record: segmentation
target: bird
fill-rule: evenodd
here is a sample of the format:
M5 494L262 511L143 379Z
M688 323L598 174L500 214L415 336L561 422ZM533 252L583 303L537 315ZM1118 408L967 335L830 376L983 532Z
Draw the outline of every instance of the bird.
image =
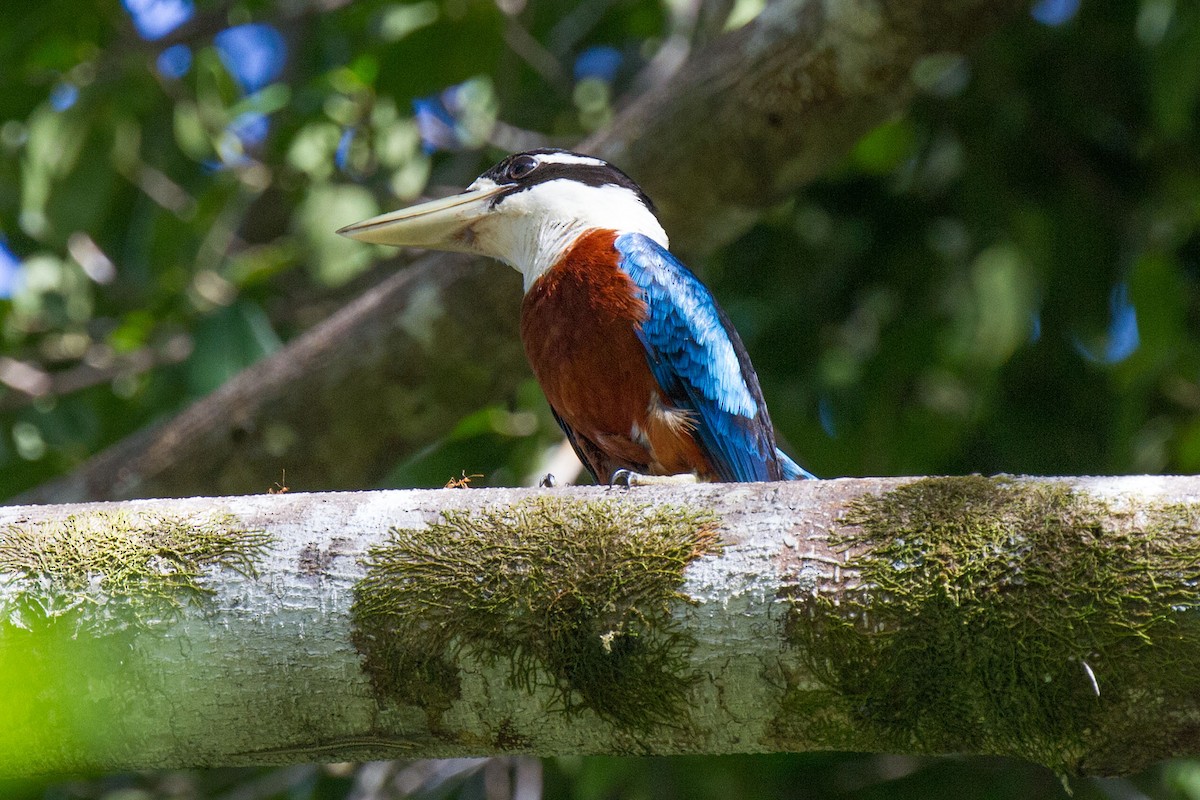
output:
M628 486L661 483L778 481L815 478L779 448L758 379L741 338L708 289L693 272L669 251L669 242L651 200L629 176L605 160L566 150L543 148L509 155L458 194L387 213L342 228L336 232L362 242L460 252L491 257L515 268L524 277L520 330L526 356L556 419L582 463L598 481Z

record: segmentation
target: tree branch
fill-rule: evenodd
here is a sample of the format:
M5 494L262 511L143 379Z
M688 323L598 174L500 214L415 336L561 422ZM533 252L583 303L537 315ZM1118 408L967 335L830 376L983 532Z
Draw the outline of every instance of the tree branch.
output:
M518 342L510 335L496 334L511 327L521 295L517 278L468 259L442 255L425 257L381 283L273 356L248 369L165 424L139 432L89 460L83 467L18 499L25 502L189 495L201 487L206 491L232 494L266 490L285 468L294 484L355 488L378 478L404 453L414 452L429 442L433 431L446 431L479 406L479 398L505 396L529 373ZM489 352L484 366L473 357L480 348Z
M516 323L519 289L507 271L437 254L422 260L403 277L395 278L167 423L135 434L85 463L75 473L17 497L18 503L183 495L200 491L228 493L260 492L284 466L303 485L337 489L370 486L391 463L446 434L463 411L480 407L509 391L528 371L520 362ZM923 56L968 46L1024 4L1011 0L855 2L812 1L775 3L754 22L699 49L672 79L642 95L606 132L580 145L626 166L660 204L665 225L680 251L704 250L739 234L754 216L837 161L860 135L905 105L912 94L911 69ZM441 411L421 396L431 385Z
M763 211L811 181L842 159L860 136L908 106L915 90L910 74L925 56L963 52L1027 5L1009 0L974 0L957 4L924 0L826 0L785 0L771 4L753 23L721 37L697 53L670 80L650 89L606 130L588 142L588 149L616 162L637 179L655 201L673 243L695 253L713 249L737 237Z
M0 692L7 723L0 731L0 763L7 774L488 754L715 753L833 749L919 753L967 752L1021 756L1069 773L1129 773L1159 759L1200 753L1195 721L1200 713L1200 478L1173 477L1037 479L975 476L605 490L450 490L266 496L0 509Z

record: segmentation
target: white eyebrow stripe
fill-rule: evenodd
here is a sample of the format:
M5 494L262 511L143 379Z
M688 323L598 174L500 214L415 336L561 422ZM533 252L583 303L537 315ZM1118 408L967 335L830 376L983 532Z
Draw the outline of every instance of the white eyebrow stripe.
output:
M596 166L609 166L606 162L597 158L570 153L562 153L539 154L536 157L540 163L578 164Z

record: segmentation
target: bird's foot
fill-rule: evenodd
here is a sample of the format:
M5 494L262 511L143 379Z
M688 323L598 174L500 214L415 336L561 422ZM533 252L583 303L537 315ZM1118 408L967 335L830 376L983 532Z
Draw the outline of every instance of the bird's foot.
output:
M698 483L698 477L693 473L686 473L671 475L647 475L627 469L618 469L612 473L609 483L609 488L616 486L628 489L634 486L663 485L685 485Z
M557 484L557 480L554 474L547 472L540 480L538 484L539 488L554 488Z

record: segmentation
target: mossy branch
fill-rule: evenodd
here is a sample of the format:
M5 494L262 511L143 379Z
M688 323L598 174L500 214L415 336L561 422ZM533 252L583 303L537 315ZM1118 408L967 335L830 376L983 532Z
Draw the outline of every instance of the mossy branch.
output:
M169 500L112 505L0 508L0 744L0 776L32 772L501 753L711 753L845 749L916 753L972 752L1020 756L1071 773L1128 773L1162 758L1200 753L1200 478L1042 479L974 476L634 489L456 490Z

